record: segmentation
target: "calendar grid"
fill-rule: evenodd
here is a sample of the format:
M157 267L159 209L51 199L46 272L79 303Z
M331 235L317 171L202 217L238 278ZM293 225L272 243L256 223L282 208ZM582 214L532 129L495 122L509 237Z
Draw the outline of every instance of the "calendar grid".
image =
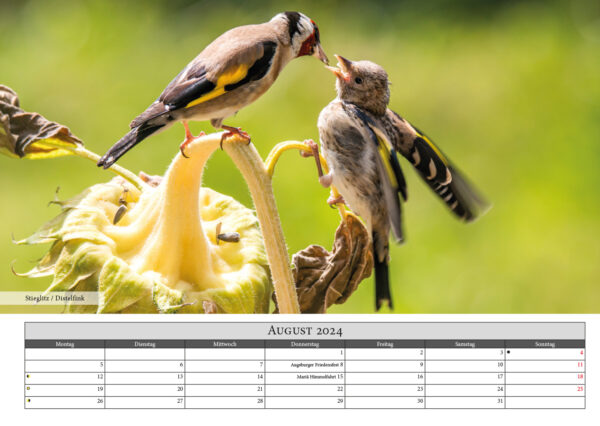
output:
M416 340L408 336L391 334L378 336L367 333L324 337L291 335L278 338L256 339L253 334L240 332L238 336L196 335L191 339L181 335L149 335L142 327L139 334L132 333L126 338L116 335L98 340L93 334L82 336L35 334L25 337L25 409L84 408L109 409L132 408L200 409L237 408L287 409L292 408L354 409L394 408L399 409L460 409L585 408L585 334L526 336L507 333L506 337L462 334L445 339L439 335Z
M504 342L504 348L503 352L504 358L504 363L503 368L504 366L503 375L503 389L504 393L503 402L504 408L506 408L506 369L507 361L506 357L507 353L506 339Z
M343 387L344 393L344 408L347 408L347 381L346 383L347 377L346 372L347 364L346 359L347 349L347 345L345 340L344 343L344 383Z
M423 392L424 390L423 404L423 408L426 409L427 407L427 378L425 373L427 368L427 348L425 343L425 341L423 346L424 364L424 371L423 378L424 382L423 388L424 386Z
M267 365L266 346L267 348L266 340L263 341L264 349L263 351L264 355L264 364L263 375L264 373L263 382L263 397L265 398L264 402L263 407L265 410L267 408L266 397L267 388L266 379L267 376L266 371Z
M103 373L103 408L106 408L106 340L103 340L103 352L104 356Z
M185 341L184 343L184 347L183 356L184 362L183 360L184 366L183 380L184 382L183 390L184 394L184 401L183 399L184 408L187 408L187 359L186 354L187 354Z

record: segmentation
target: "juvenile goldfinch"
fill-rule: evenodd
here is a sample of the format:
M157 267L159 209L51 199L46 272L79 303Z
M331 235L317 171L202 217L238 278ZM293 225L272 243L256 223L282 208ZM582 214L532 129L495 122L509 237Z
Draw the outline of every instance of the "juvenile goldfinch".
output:
M257 99L270 88L285 65L295 58L308 55L314 56L327 64L328 60L320 44L319 28L311 19L299 12L282 12L263 24L243 26L231 29L212 42L175 77L155 102L130 123L131 130L110 149L97 163L104 168L109 167L134 146L149 136L164 130L179 121L183 122L186 133L186 139L180 148L185 156L184 148L193 138L187 125L187 120L204 121L208 119L214 128L227 130L223 138L236 134L250 140L249 136L238 128L223 125L223 120Z
M388 108L390 93L387 72L377 64L367 61L353 62L336 55L338 68L328 67L337 77L336 86L338 96L321 111L318 121L318 126L322 149L330 171L328 175L318 177L324 187L334 184L343 198L329 200L330 204L343 201L357 214L365 220L373 245L377 310L385 301L392 307L388 272L390 227L397 242L403 242L400 196L407 200L406 184L397 157L397 151L410 161L419 174L455 215L466 221L472 221L487 208L487 204L450 163L446 156L421 132L400 116ZM312 143L314 155L318 159L318 147Z

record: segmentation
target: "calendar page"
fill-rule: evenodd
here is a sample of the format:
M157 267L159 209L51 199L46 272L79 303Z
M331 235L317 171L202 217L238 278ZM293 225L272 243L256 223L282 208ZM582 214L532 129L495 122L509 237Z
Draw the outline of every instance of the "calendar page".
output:
M454 426L600 426L600 0L367 0L151 0L0 0L0 426Z
M301 424L314 415L323 419L355 421L373 416L410 421L436 421L499 424L536 418L549 424L565 421L594 425L598 414L595 367L600 322L597 316L493 315L328 316L326 322L320 317L260 316L204 318L163 316L145 316L133 319L87 316L81 318L46 316L3 316L2 392L4 412L11 417L28 421L43 419L51 424L65 418L99 424L116 419L156 422L160 419L187 419L199 416L206 421L217 421L224 416L233 421L271 422L280 418L291 424Z

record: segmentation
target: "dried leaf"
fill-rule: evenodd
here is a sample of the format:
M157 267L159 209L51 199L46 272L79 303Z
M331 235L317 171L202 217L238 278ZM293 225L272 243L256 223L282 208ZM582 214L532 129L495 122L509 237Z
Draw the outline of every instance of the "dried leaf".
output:
M6 86L0 85L0 152L8 156L33 159L52 158L67 155L72 155L72 149L83 144L81 140L74 136L67 127L50 121L37 113L24 112L20 107L18 96L13 90Z
M294 255L291 260L295 267L294 274L299 302L302 313L325 313L326 309L333 304L343 304L357 288L361 281L369 276L373 268L373 260L369 236L365 226L354 215L347 215L336 231L332 253L317 245L312 245Z

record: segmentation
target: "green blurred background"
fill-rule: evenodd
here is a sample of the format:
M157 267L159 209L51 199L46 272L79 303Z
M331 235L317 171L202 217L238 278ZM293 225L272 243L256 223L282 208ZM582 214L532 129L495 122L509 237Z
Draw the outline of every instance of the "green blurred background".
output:
M600 41L600 4L596 1L434 1L430 2L384 1L224 1L42 1L0 2L0 82L17 90L23 107L66 125L94 151L102 154L128 130L128 122L156 98L167 83L211 40L233 26L266 21L281 10L302 10L319 24L323 46L331 58L335 52L351 59L370 59L386 67L392 82L391 107L428 133L485 194L494 207L476 223L468 225L456 221L403 161L409 187L409 201L405 206L406 244L392 248L391 276L395 308L397 313L555 313L600 311ZM0 263L0 290L44 290L50 281L20 278L11 274L11 262L17 271L27 271L48 247L14 247L10 237L24 238L57 213L57 206L46 206L59 185L62 198L71 197L90 185L113 177L78 157L40 161L16 160L1 156ZM316 122L320 110L334 97L334 78L316 59L304 57L289 64L269 93L226 122L248 130L264 158L275 142L318 138ZM313 161L288 152L276 168L274 186L290 254L314 243L330 248L340 216L326 205L328 191L319 186ZM119 163L133 170L162 175L183 137L183 126L176 126L133 149ZM204 177L206 185L252 206L247 187L225 153L216 152ZM375 310L372 278L367 279L346 304L329 309L336 313L370 313ZM207 123L194 123L192 131L212 130ZM2 308L0 312L32 311L28 308ZM54 308L35 308L46 313Z

